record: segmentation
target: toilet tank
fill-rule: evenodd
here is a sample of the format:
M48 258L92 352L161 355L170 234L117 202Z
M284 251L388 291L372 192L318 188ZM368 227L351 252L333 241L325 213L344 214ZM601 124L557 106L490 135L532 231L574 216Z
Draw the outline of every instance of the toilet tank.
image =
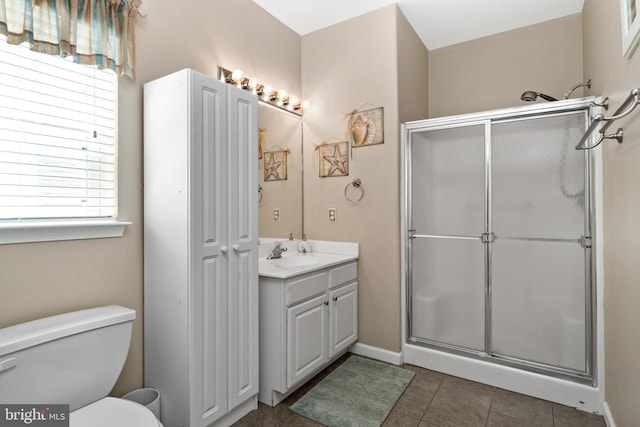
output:
M0 329L0 401L4 404L69 404L72 411L107 396L113 387L121 371L128 353L135 310L114 305L76 311L40 319Z

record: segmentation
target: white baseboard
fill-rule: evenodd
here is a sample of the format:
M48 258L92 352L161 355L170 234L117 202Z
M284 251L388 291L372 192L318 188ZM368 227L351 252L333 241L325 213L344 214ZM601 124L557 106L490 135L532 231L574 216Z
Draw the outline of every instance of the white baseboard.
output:
M603 403L603 417L607 427L616 427L616 424L607 402L605 400Z
M400 352L392 352L392 351L356 342L348 349L351 353L367 357L392 364L397 365L401 365L403 362L403 354Z

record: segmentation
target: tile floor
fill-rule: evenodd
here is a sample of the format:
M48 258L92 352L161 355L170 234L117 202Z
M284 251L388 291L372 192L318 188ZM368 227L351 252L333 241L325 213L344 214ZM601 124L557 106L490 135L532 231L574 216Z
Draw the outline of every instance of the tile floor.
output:
M415 372L415 376L390 413L382 427L566 427L605 427L604 418L561 405L436 372L410 365L404 365L401 367ZM347 354L320 373L275 408L260 403L258 409L249 414L236 423L234 427L315 427L322 425L288 410L290 406L350 356Z

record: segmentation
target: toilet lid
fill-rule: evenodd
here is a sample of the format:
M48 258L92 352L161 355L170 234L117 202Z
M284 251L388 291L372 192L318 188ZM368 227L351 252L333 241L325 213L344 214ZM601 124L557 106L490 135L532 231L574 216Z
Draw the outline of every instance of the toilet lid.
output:
M74 411L70 415L70 427L112 427L116 426L121 427L157 427L159 424L153 413L145 407L132 401L109 397L107 397Z

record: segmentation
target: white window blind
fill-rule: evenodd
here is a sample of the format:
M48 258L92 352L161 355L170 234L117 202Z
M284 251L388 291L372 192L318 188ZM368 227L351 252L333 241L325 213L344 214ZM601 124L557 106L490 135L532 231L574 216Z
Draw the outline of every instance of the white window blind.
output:
M33 52L26 48L8 44L0 39L0 222L45 219L115 218L117 212L117 77L112 71L81 65L58 57Z

